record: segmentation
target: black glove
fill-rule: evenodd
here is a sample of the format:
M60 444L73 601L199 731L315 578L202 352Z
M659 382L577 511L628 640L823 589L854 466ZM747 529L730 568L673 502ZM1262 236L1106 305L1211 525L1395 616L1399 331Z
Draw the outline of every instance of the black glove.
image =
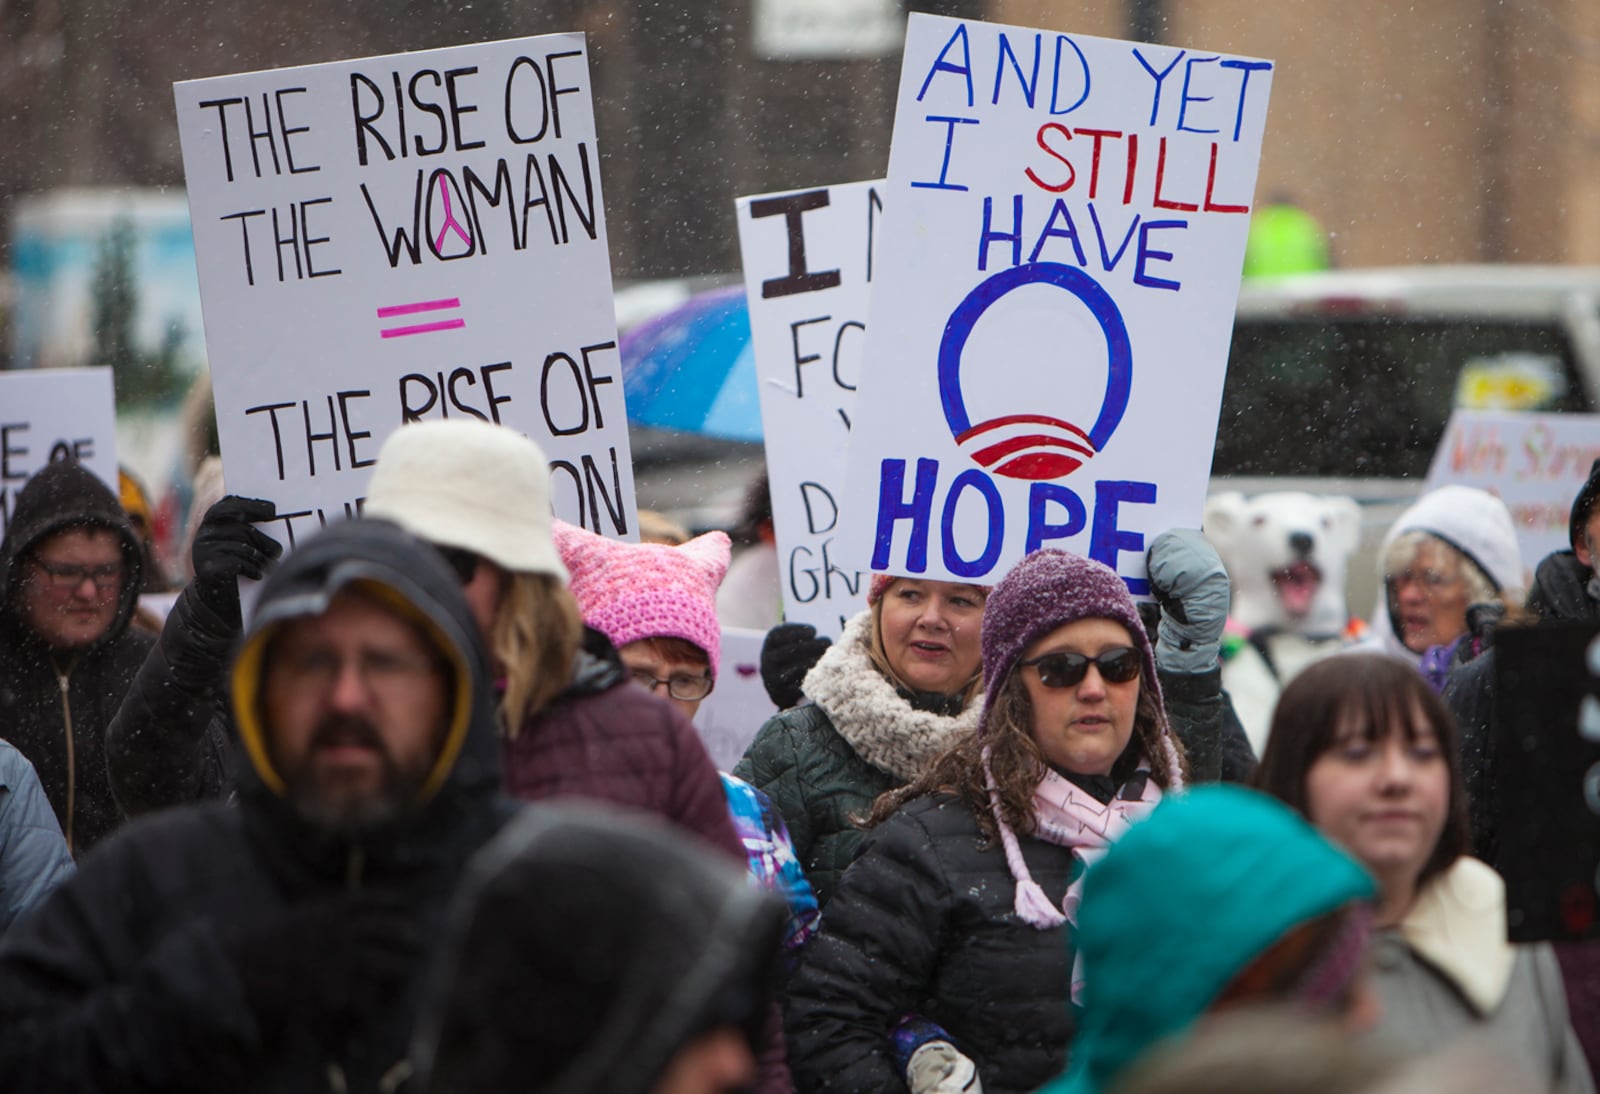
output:
M252 523L273 519L276 515L274 502L229 495L222 498L208 509L197 532L192 549L195 589L202 602L220 618L242 626L237 584L239 577L262 578L272 561L279 557L283 548L279 543L255 527Z
M232 963L250 1009L267 1038L275 1035L295 1016L337 1038L350 1024L390 1001L416 969L423 953L415 909L392 896L368 893L340 894L276 910L269 916L236 927L222 935L222 946Z
M779 624L768 632L763 643L760 659L760 670L764 687L772 701L781 709L793 707L802 701L801 685L806 675L832 643L830 639L818 636L814 627L808 624Z

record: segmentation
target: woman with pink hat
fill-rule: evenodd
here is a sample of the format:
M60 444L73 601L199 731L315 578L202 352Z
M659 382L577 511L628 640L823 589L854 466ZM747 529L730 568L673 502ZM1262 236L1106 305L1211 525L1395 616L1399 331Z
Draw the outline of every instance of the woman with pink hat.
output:
M635 684L668 700L690 720L713 689L720 664L720 626L716 611L716 593L730 561L730 539L724 532L712 531L677 545L617 542L557 520L553 535L585 622L611 639ZM788 900L791 914L784 947L792 957L814 932L818 913L816 899L802 871L782 819L765 796L741 779L719 772L753 876Z

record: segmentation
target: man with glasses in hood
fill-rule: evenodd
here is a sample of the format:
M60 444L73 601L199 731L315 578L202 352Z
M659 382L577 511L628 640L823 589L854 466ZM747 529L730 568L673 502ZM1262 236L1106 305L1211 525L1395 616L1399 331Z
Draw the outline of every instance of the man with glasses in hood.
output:
M0 1088L16 1094L82 1091L396 1091L410 1076L406 1045L421 984L423 956L434 942L463 864L507 819L484 655L459 583L436 551L384 521L354 520L330 528L293 553L266 582L231 672L232 704L243 750L237 808L217 803L171 809L128 826L0 945Z
M32 763L71 850L79 855L110 833L123 820L106 773L104 732L155 639L148 632L130 627L141 583L142 550L114 492L90 471L72 460L49 464L32 477L17 496L0 553L0 733Z

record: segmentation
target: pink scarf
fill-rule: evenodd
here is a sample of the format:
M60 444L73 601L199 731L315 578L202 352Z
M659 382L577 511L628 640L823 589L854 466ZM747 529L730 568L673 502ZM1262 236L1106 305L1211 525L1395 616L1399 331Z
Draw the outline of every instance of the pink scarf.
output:
M1132 800L1116 798L1105 805L1053 770L1048 770L1035 790L1033 800L1036 822L1035 835L1047 842L1073 850L1085 861L1085 868L1069 886L1061 908L1057 909L1030 875L1015 834L1004 819L989 759L989 748L984 747L982 762L991 806L1011 874L1016 882L1014 909L1022 920L1040 931L1075 921L1086 868L1101 857L1112 842L1151 810L1163 794L1153 778L1146 778L1142 796ZM1170 789L1182 789L1181 770L1169 742L1163 737L1166 748ZM1148 773L1149 764L1141 761L1140 768Z
M1115 798L1105 805L1053 770L1048 770L1034 791L1035 835L1047 842L1073 850L1086 864L1069 886L1059 910L1054 906L1028 870L1015 834L1004 819L986 745L981 757L990 803L1010 871L1016 883L1014 910L1019 917L1035 929L1044 930L1070 923L1075 926L1084 878L1090 868L1129 827L1146 816L1163 795L1154 779L1147 776L1139 799ZM1169 740L1163 735L1171 791L1183 788L1180 762ZM1070 982L1071 999L1080 1003L1082 987L1081 955L1075 954ZM1150 764L1142 757L1139 769L1148 776Z

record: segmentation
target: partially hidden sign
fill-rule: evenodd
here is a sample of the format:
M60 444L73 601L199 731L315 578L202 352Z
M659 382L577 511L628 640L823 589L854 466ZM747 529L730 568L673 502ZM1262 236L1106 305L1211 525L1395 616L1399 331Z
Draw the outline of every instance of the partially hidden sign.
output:
M847 619L866 606L866 575L841 561L836 543L841 497L845 491L845 449L850 437L874 265L873 249L883 217L882 181L854 183L738 199L737 214L759 389L770 493L781 568L785 620L812 624L822 634L838 637Z
M119 489L113 377L111 369L98 367L27 370L0 372L0 538L4 534L19 493L34 474L49 463L64 459L76 460L101 478L115 494Z
M274 499L282 515L273 532L288 543L330 519L358 512L378 449L389 432L405 423L444 417L474 417L507 425L535 439L551 461L557 515L604 534L634 538L634 491L618 353L587 53L582 35L562 34L184 82L175 91L222 449L231 492Z
M1147 540L1171 526L1198 527L1207 486L1273 67L1268 61L915 14L909 20L885 199L887 207L849 458L843 536L853 562L872 571L989 582L1033 548L1056 545L1106 562L1142 593Z
M1451 415L1427 476L1425 491L1449 484L1461 484L1484 489L1503 500L1512 514L1522 560L1531 570L1550 552L1568 549L1570 509L1600 454L1600 415L1467 410L1457 408Z

